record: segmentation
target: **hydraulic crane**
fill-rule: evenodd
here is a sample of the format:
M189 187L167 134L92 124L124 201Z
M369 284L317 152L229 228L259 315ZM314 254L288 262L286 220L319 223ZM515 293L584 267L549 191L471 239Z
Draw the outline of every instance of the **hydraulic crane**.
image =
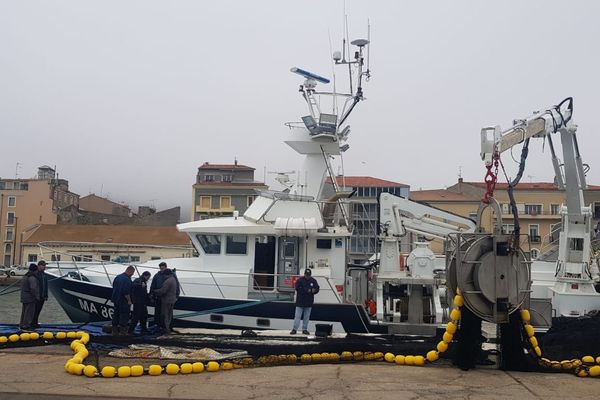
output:
M585 169L581 159L576 135L577 127L572 120L573 110L573 98L567 98L557 105L522 120L516 120L510 129L503 131L497 126L483 128L481 132L481 157L486 166L486 191L478 214L479 220L484 207L492 206L496 220L493 234L484 239L473 239L462 248L458 247L451 268L449 282L465 292L465 302L477 316L495 322L506 322L509 314L529 298L530 284L530 264L519 247L520 239L518 212L512 190L518 183L524 171L529 141L533 137L542 137L548 141L552 156L552 161L558 187L566 192L566 205L562 206L560 212L562 223L559 239L558 259L556 265L556 281L550 291L555 315L579 315L587 311L600 308L600 296L594 288L594 283L599 279L598 270L591 257L591 209L584 204L583 192L586 188ZM499 205L493 196L501 154L523 142L520 166L516 177L509 185L509 195L514 222L515 232L509 235L501 231L501 213ZM552 135L560 134L564 161L562 166L555 152Z

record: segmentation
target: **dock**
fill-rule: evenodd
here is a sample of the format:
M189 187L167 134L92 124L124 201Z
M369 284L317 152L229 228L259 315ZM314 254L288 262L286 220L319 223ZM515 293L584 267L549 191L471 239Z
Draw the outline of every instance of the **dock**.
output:
M335 399L362 400L370 398L418 399L505 399L509 398L528 399L562 399L566 398L597 399L599 380L579 378L571 374L510 372L486 368L464 371L444 363L420 367L400 366L383 362L281 366L241 369L185 375L142 376L134 378L90 378L68 374L63 370L64 361L73 353L67 344L33 347L7 348L0 350L0 364L3 368L0 377L0 400L39 399L123 399L148 398L232 400L243 399ZM100 355L97 360L98 365L115 364L115 359Z
M22 276L13 276L1 275L0 278L0 287L13 286L18 286L18 282L22 279Z

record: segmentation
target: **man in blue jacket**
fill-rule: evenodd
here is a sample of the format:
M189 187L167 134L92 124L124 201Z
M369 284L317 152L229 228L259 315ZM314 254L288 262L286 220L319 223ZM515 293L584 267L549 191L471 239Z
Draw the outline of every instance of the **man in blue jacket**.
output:
M315 294L319 292L319 286L316 280L311 276L312 274L310 269L306 269L303 276L297 280L295 285L296 295L296 304L293 328L289 334L296 334L300 324L300 320L302 316L302 334L309 334L308 325Z
M114 305L114 311L112 321L112 335L127 335L130 310L132 302L131 296L132 284L131 278L135 271L134 266L128 266L125 272L116 276L113 282L113 287L111 299Z

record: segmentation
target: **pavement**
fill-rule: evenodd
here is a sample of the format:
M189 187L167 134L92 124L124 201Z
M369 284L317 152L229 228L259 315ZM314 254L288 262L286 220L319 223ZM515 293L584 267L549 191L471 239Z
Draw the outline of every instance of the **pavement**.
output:
M578 377L564 373L537 373L507 372L491 369L461 370L444 363L422 367L399 366L382 362L285 366L241 369L185 375L144 376L133 378L88 378L84 376L74 376L64 372L63 365L73 352L65 345L18 348L0 350L0 400L40 399L44 400L73 399L208 399L212 400L263 399L294 399L361 400L390 398L399 399L563 399L567 398L597 399L600 392L600 379ZM103 356L96 361L101 365L132 363L128 361L115 362Z

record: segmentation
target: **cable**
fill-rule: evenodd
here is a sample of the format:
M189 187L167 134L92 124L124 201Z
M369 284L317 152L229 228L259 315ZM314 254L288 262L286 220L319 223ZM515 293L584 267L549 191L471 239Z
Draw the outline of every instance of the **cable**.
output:
M514 244L515 248L519 247L520 226L516 201L514 197L514 187L517 186L521 179L525 168L526 161L528 154L528 148L530 139L529 138L525 140L521 153L521 157L519 165L519 169L516 177L512 181L507 177L506 171L502 162L500 162L502 169L508 184L507 192L509 197L510 205L512 211L514 228L513 232L514 240Z

